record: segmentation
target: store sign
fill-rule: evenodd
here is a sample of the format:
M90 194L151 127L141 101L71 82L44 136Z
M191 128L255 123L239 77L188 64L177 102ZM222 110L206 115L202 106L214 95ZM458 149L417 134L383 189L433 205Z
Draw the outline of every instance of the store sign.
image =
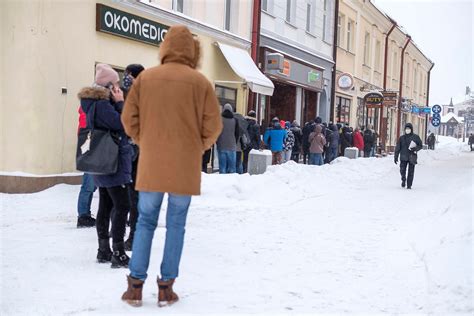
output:
M367 108L381 108L383 103L384 98L382 94L377 92L373 92L366 95L365 94L364 101L365 103Z
M431 108L429 107L422 107L424 108L420 108L421 113L426 114L430 114L431 112Z
M308 83L313 83L318 81L319 79L320 81L320 73L316 72L312 70L311 69L308 73Z
M279 56L273 53L266 53L265 58L265 74L279 78L308 88L313 89L322 90L324 84L323 71L319 69L311 67L293 60L284 58L283 63L283 68L279 70L276 66L279 62Z
M417 114L421 113L420 112L420 108L416 106L412 106L412 113Z
M169 27L141 17L122 11L100 4L96 4L96 31L103 32L157 46L163 41Z
M383 106L388 107L396 107L397 105L398 93L396 92L382 92L383 98Z
M338 87L344 90L352 89L354 81L352 76L351 75L347 73L344 73L340 75L337 81Z

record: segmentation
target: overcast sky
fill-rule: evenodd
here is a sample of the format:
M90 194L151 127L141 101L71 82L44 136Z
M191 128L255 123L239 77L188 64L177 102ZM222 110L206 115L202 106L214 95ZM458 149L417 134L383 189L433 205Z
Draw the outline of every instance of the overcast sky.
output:
M448 104L452 96L455 102L463 100L466 86L470 86L474 92L474 77L473 48L474 44L473 31L474 0L372 0L376 5L405 28L408 33L426 56L436 63L431 73L430 105L439 104Z

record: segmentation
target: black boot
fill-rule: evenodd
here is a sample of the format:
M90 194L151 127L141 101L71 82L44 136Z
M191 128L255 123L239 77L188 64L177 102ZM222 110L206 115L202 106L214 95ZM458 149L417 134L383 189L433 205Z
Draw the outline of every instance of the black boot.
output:
M124 246L124 242L113 243L113 254L111 260L112 265L110 266L113 268L127 268L130 259L126 253L125 252Z
M97 255L97 261L100 263L106 263L111 261L112 253L111 249L110 248L110 244L109 239L99 239L99 247Z
M125 251L132 251L133 240L133 236L131 235L129 235L128 239L125 241L124 246Z
M401 186L404 188L405 186L405 180L402 180Z
M79 216L77 222L77 228L86 228L95 227L96 223L96 221L92 216L88 215L82 215L84 216Z

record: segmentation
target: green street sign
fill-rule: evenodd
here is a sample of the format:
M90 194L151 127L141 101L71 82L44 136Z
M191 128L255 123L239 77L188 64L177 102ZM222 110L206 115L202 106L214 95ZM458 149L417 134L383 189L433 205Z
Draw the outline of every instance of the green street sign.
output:
M163 41L169 27L145 18L103 5L104 4L96 4L96 31L103 32L157 46Z

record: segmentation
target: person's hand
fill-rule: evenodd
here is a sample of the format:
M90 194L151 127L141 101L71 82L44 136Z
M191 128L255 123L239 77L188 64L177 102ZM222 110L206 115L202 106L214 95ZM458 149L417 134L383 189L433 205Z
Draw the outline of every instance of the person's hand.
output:
M116 88L114 86L111 90L112 97L115 102L123 102L124 100L123 92L120 88Z
M394 163L397 164L398 163L398 159L394 159Z

